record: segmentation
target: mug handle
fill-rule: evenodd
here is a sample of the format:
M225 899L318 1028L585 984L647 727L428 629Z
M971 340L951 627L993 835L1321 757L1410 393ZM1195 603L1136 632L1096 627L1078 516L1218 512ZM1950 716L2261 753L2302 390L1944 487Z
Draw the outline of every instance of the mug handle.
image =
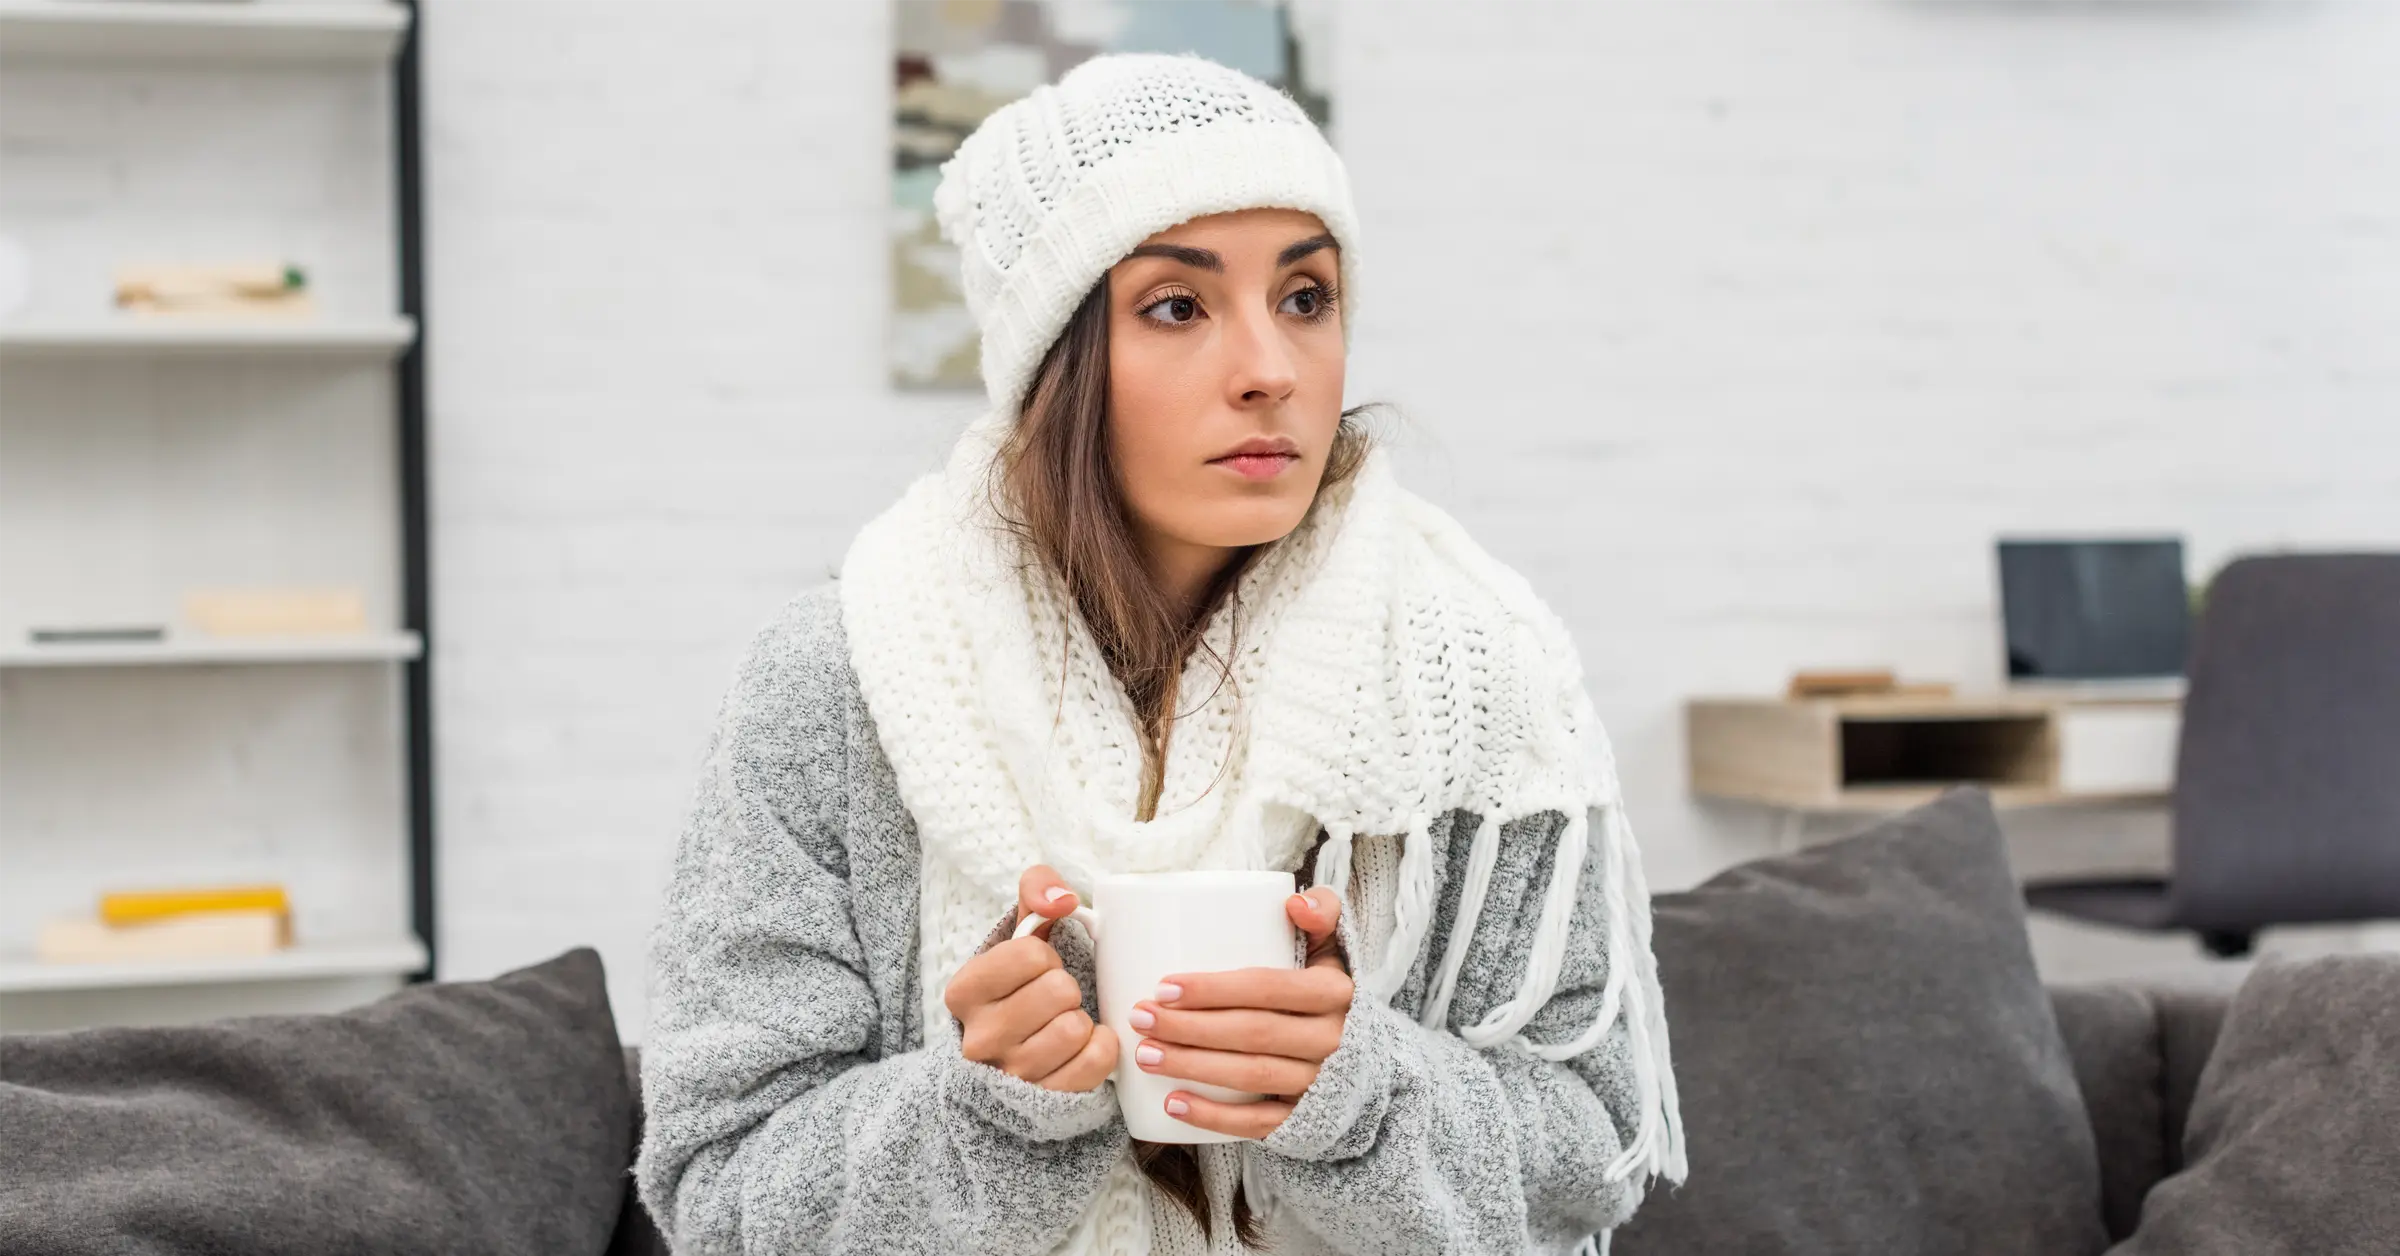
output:
M1100 917L1095 909L1087 905L1081 905L1068 915L1057 919L1076 919L1096 942L1100 935ZM1051 919L1035 913L1027 913L1019 922L1013 933L1013 938L1021 939L1030 935L1032 931Z

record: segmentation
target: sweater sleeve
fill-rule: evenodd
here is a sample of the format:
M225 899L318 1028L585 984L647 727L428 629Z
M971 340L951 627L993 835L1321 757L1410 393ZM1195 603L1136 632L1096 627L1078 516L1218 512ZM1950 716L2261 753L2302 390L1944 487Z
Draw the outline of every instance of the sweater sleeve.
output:
M720 710L689 822L681 837L663 915L649 938L651 1026L641 1061L649 1120L634 1170L640 1195L678 1252L1044 1251L1073 1226L1123 1147L1126 1135L1108 1087L1080 1095L1049 1091L961 1057L951 1019L941 1016L917 1049L900 1049L914 1014L882 1005L869 978L868 947L908 947L911 930L854 918L851 878L855 842L895 840L890 832L849 831L846 781L854 696L834 598L803 596L755 640Z
M1562 975L1555 993L1520 1037L1487 1049L1474 1048L1455 1033L1513 995L1529 959L1564 817L1550 811L1505 824L1489 891L1460 973L1446 1028L1437 1031L1363 991L1351 1007L1339 1047L1280 1128L1249 1151L1280 1224L1297 1224L1340 1253L1564 1250L1630 1219L1642 1191L1632 1180L1608 1181L1604 1171L1633 1134L1637 1100L1629 1033L1622 1019L1590 1050L1561 1062L1542 1059L1524 1043L1572 1040L1596 1019L1608 973L1605 896L1596 858L1588 858L1577 888ZM1467 843L1453 849L1432 934L1406 993L1423 990L1423 972L1440 961L1455 920Z

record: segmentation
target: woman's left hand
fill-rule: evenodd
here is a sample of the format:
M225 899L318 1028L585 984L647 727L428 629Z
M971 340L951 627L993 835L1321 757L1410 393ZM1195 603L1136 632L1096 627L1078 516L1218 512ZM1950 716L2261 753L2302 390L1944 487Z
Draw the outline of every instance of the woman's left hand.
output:
M1309 938L1308 962L1300 970L1252 969L1167 976L1155 998L1135 1004L1129 1023L1141 1037L1135 1058L1145 1072L1268 1095L1253 1103L1223 1103L1181 1089L1166 1100L1168 1114L1199 1128L1256 1140L1275 1131L1316 1078L1322 1062L1339 1047L1354 987L1335 937L1341 902L1330 889L1319 887L1286 902L1287 915Z

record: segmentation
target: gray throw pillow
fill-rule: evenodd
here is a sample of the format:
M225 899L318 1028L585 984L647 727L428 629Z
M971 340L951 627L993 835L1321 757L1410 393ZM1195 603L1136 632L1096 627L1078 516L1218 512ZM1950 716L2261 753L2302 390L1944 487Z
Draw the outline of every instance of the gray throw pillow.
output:
M1987 796L1965 788L1845 840L1735 867L1689 891L1654 897L1654 933L1689 1151L1689 1180L1672 1190L1654 1190L1612 1242L1612 1256L1683 1256L1707 1253L1976 1253L1980 1256L2078 1256L2105 1248L2095 1143L2066 1048L2031 956L2020 897Z
M585 948L492 981L418 985L343 1014L235 1018L197 1026L95 1029L0 1038L0 1254L162 1253L349 1254L464 1252L546 1255L603 1252L618 1215L631 1151L633 1102L596 952Z
M2400 984L2400 954L2358 954L2297 961L2268 957L2255 967L2231 1001L2215 1048L2202 1071L2183 1138L2184 1168L2153 1187L2144 1203L2138 1230L2110 1256L2179 1256L2221 1253L2305 1253L2309 1256L2387 1256L2400 1250Z

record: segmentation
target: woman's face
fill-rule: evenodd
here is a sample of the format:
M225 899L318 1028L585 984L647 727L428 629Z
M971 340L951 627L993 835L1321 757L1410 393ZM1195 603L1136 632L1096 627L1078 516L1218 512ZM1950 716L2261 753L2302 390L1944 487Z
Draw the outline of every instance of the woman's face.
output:
M1345 359L1338 285L1338 248L1317 216L1292 209L1250 209L1198 218L1152 235L1109 271L1109 440L1136 532L1162 577L1184 583L1198 568L1213 571L1231 549L1274 541L1295 528L1314 499L1340 419Z

